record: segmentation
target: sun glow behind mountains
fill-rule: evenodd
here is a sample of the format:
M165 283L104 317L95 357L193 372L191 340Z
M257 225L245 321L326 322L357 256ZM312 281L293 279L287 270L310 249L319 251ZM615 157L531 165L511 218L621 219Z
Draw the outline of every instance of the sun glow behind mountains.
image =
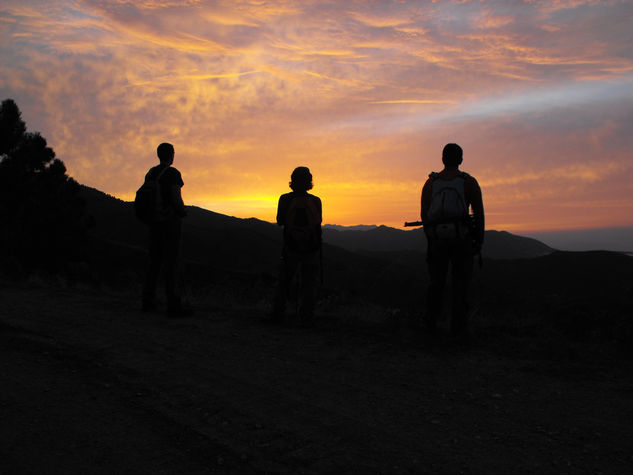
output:
M341 224L382 223L397 226L418 216L420 188L429 172L441 168L440 155L444 143L456 141L465 149L464 169L477 177L483 188L489 227L518 232L633 224L633 35L631 2L574 0L509 2L303 2L107 1L28 2L8 0L0 6L0 96L15 98L30 129L40 130L78 181L130 200L146 169L154 164L156 144L167 140L176 146L176 162L185 180L185 201L223 213L274 220L277 196L286 191L291 170L297 165L309 165L315 177L315 192L324 200L324 220Z

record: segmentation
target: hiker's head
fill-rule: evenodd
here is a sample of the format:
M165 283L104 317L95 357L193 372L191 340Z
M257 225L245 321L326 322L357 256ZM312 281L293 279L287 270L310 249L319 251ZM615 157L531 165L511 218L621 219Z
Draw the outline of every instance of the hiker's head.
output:
M169 165L173 162L175 152L172 144L168 143L161 143L157 148L157 154L159 159L161 163L165 163Z
M443 148L442 157L442 161L444 165L448 168L455 168L462 164L463 158L463 150L458 144L454 143L449 143Z
M298 192L302 192L307 191L313 188L312 177L309 168L305 167L298 167L294 169L291 175L291 180L289 184L290 188L294 191Z

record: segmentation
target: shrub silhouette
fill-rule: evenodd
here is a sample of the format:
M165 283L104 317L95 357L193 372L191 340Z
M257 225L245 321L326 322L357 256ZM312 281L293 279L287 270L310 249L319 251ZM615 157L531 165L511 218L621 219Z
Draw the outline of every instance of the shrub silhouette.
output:
M55 157L55 153L39 133L27 132L18 107L12 99L5 99L0 106L0 224L0 252L5 262L14 262L27 271L36 268L54 271L60 270L68 260L79 258L88 226L88 220L85 215L83 201L79 196L79 184L67 175L64 163Z

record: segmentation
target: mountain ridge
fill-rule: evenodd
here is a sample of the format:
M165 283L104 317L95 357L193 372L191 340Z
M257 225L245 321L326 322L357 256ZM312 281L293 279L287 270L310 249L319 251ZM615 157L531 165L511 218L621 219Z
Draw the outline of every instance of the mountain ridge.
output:
M402 230L384 225L360 225L348 227L337 225L323 225L323 243L354 252L373 252L414 251L426 253L426 239L422 227L411 230ZM256 218L238 218L196 206L187 206L189 214L184 221L184 228L198 228L205 235L210 231L231 228L238 229L244 234L238 237L239 241L248 236L253 239L261 236L271 243L281 244L281 231L278 225ZM515 235L505 231L486 230L484 246L482 252L485 257L496 259L510 259L539 257L550 253L555 250L535 239ZM96 189L82 185L83 194L87 201L98 208L107 220L112 220L118 215L117 221L124 221L126 226L118 226L115 235L124 236L139 245L143 243L138 237L143 232L143 226L135 217L133 211L133 203L121 200ZM218 241L216 236L207 236L211 243Z
M352 251L388 252L393 251L415 251L426 252L427 241L422 227L409 230L403 230L383 225L376 226L366 229L348 229L342 230L329 226L324 226L323 233L323 240ZM486 230L482 253L485 257L499 259L534 258L552 253L554 249L533 238L515 235L506 231Z

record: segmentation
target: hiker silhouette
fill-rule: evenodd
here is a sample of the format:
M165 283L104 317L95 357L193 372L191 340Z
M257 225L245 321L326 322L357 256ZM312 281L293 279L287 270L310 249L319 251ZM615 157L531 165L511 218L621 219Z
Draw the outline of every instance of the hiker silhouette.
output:
M160 163L148 170L143 184L136 193L135 206L137 217L148 226L149 236L149 257L143 289L142 311L152 311L156 309L156 289L161 268L164 268L165 282L165 292L167 300L167 316L172 317L181 317L191 315L193 310L182 306L177 280L182 226L182 219L187 216L180 190L184 184L180 172L173 166L175 151L173 145L169 143L161 143L156 150Z
M461 147L453 142L444 147L442 154L443 170L438 173L432 172L423 187L421 199L421 216L428 244L427 261L430 277L424 321L426 330L430 333L435 333L437 320L442 312L442 298L449 267L451 265L452 285L451 332L453 336L468 336L468 288L472 276L474 255L480 253L484 238L485 221L482 194L477 179L458 169L463 160L463 152ZM468 213L471 207L473 213L472 220Z
M277 289L274 299L272 311L267 320L273 322L282 322L290 289L293 279L297 274L299 290L297 297L299 309L299 315L302 325L307 326L313 324L313 318L316 295L317 274L320 266L322 207L320 198L307 192L313 187L311 171L306 167L297 167L291 174L290 187L293 191L280 196L278 205L276 222L279 226L283 226L283 246L279 269L279 280Z

